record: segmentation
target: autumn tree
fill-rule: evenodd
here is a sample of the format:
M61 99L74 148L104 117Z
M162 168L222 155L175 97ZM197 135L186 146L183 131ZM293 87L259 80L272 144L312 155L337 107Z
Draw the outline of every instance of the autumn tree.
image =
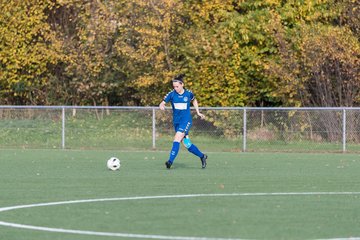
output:
M279 1L225 1L214 0L205 2L189 1L189 17L194 25L188 30L183 49L185 57L185 64L193 79L191 84L201 97L203 104L210 106L226 106L277 105L279 101L270 94L274 88L274 83L268 80L264 70L267 66L267 58L275 53L275 44L266 31L267 23L271 17L270 10L280 4Z
M310 0L307 6L300 5L291 11L299 15L288 18L289 12L279 14L275 13L270 26L273 30L273 35L276 40L279 54L275 57L269 71L270 73L269 78L278 78L279 88L274 94L283 97L283 101L289 105L302 106L353 106L358 104L359 84L359 42L349 28L337 26L337 23L341 14L341 8L336 6L334 2L328 0L327 4L312 4ZM304 11L296 10L305 7ZM324 24L329 22L334 24Z
M182 2L178 0L134 0L132 1L121 1L115 4L117 11L117 18L119 22L119 35L114 46L118 56L125 60L120 67L126 68L128 81L127 86L135 91L131 97L139 104L145 105L152 104L158 104L159 98L158 92L162 94L170 88L170 81L181 69L178 60L179 56L177 52L181 41L181 33L184 26L184 20L181 15L183 8Z
M57 40L46 22L48 13L53 8L53 4L49 1L31 0L24 0L20 1L0 1L0 8L2 12L0 15L0 103L5 104L47 104L46 88L52 75L50 70L50 66L56 65L61 57Z
M113 93L117 91L121 94L120 90L123 79L122 72L113 68L113 62L117 61L114 56L113 46L117 32L118 24L113 12L113 6L111 2L108 3L95 0L87 1L80 1L64 0L55 4L55 6L48 21L51 28L56 34L57 39L61 41L61 50L64 55L61 62L56 66L52 70L55 76L52 80L52 89L49 89L49 94L56 96L62 102L66 104L89 104L94 105L109 104L109 98Z
M186 86L195 91L203 106L351 106L360 104L357 89L359 62L359 6L355 0L306 0L302 1L260 0L211 0L207 1L185 0L61 0L25 1L0 1L1 12L0 21L0 101L7 104L70 104L93 105L157 105L160 97L171 88L170 79L180 72L186 74Z
M272 29L272 35L277 44L278 53L273 59L268 70L269 78L274 78L279 86L274 95L282 98L284 103L289 106L328 107L358 106L360 90L360 67L359 63L360 51L359 42L351 28L342 20L343 11L348 8L344 2L338 3L334 1L325 1L321 3L308 0L305 5L286 5L277 12L273 12L273 17L268 29ZM332 141L341 141L342 121L341 115L333 111L325 111L315 119L311 119L309 115L306 125L310 127L310 131L316 128L322 137ZM349 124L348 128L354 128L353 124ZM317 122L316 126L312 125L313 120Z

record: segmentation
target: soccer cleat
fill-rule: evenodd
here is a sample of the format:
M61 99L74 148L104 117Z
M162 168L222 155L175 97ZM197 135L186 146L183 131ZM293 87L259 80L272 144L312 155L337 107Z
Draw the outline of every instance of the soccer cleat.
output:
M166 168L169 169L171 168L172 163L171 163L168 161L166 161L165 164Z
M203 170L205 168L206 168L207 163L207 159L208 157L205 153L204 155L201 159L200 157L202 165Z

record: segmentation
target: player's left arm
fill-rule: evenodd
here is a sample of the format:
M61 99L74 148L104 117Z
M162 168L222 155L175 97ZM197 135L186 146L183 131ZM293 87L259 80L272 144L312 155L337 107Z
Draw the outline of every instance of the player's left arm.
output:
M196 111L198 116L202 119L205 119L205 114L204 116L201 112L200 114L198 102L196 98L194 98L194 100L192 102L194 107Z

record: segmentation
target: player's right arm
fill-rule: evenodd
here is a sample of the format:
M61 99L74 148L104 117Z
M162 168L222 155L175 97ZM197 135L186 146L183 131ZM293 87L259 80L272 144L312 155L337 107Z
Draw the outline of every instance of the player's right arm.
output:
M165 110L165 104L170 101L171 101L172 97L172 94L174 90L170 91L164 98L163 101L159 104L159 108L162 110Z
M159 104L159 108L162 110L165 110L165 106L166 102L164 101L163 101Z

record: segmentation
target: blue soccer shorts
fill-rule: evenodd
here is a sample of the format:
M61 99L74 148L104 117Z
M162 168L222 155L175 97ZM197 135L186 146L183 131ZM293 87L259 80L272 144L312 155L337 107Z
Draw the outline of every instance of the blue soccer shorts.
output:
M183 123L178 123L174 124L175 133L176 132L180 132L185 133L185 136L189 134L189 131L192 125L192 123L190 122L185 122Z

